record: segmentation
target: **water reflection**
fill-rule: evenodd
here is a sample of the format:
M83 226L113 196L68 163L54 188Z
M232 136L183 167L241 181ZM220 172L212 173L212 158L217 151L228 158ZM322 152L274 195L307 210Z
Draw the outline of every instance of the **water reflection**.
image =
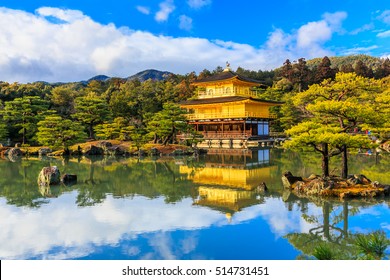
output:
M32 159L13 162L0 160L0 259L293 259L302 254L311 254L307 248L312 248L320 242L337 242L341 244L355 233L383 229L389 236L390 228L390 213L387 201L377 201L372 204L357 202L317 201L296 197L283 191L279 175L284 171L304 169L308 172L316 172L312 159L268 149L251 151L241 150L237 152L211 153L203 157L161 158L156 159L96 158L80 158L67 161L51 159L42 160ZM62 173L78 174L78 183L71 186L62 185L48 189L38 189L37 176L41 168L49 165L58 165ZM261 182L266 182L269 191L264 193L258 187ZM374 172L374 165L367 164L368 168Z
M180 165L180 173L186 175L188 179L195 183L198 187L198 197L194 202L195 205L205 206L226 213L229 220L232 214L243 209L243 208L262 203L264 202L264 196L265 192L259 186L264 182L269 182L271 173L275 170L275 166L271 164L270 153L270 149L247 150L222 149L212 150L200 160L198 166Z

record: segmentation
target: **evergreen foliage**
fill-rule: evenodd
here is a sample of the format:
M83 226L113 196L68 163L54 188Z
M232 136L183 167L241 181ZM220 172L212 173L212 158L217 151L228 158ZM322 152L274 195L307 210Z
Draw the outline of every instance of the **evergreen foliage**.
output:
M63 148L67 153L69 146L70 146L76 143L84 141L87 137L83 127L80 123L68 119L64 119L58 115L50 115L43 120L38 123L37 139L40 144L54 148Z
M289 147L298 147L302 145L309 145L322 154L323 164L323 176L329 176L328 158L338 154L342 154L342 160L341 177L346 178L348 174L348 165L347 156L348 148L356 148L369 147L371 139L366 135L357 134L357 132L361 132L368 128L380 130L385 129L389 126L384 115L388 112L388 104L382 99L375 98L375 96L381 96L383 89L376 80L360 77L353 73L338 73L333 81L329 79L324 81L320 84L312 85L307 91L300 93L293 97L294 105L298 107L304 116L310 120L297 124L286 132L293 138L285 145ZM337 149L337 152L330 150Z
M38 96L24 96L26 97L16 98L14 100L5 102L4 109L0 112L3 116L4 121L8 122L8 125L19 129L18 133L22 136L22 145L33 141L37 130L37 123L47 114L51 112L48 111L49 105L49 101L43 100Z

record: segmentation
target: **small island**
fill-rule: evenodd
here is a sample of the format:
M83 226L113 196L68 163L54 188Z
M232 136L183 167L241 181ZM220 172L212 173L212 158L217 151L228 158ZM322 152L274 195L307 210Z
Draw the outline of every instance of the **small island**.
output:
M313 174L307 178L295 176L289 171L283 174L282 179L284 187L292 191L296 195L301 197L304 196L317 196L325 198L338 198L342 199L353 198L375 198L389 196L390 192L390 185L383 185L376 181L373 182L365 176L361 174L357 175L351 175L346 179L335 176L324 177Z

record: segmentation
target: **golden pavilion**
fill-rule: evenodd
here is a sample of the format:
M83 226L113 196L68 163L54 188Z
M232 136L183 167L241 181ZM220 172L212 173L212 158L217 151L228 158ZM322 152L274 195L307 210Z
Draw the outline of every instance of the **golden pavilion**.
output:
M247 78L231 71L230 65L227 62L227 66L221 73L195 81L193 85L197 87L197 99L189 100L181 103L181 107L189 111L188 118L189 123L193 125L198 133L202 134L204 138L203 146L226 148L239 148L248 146L248 141L252 141L257 147L259 142L255 140L263 140L269 138L269 121L277 117L269 112L271 106L280 106L281 102L258 99L255 88L262 85L259 81Z

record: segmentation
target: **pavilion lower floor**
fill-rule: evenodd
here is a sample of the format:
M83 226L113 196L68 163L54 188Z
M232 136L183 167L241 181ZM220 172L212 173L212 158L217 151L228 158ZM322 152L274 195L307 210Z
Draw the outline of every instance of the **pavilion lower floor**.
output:
M269 120L250 119L252 120L243 119L245 120L231 120L199 121L195 121L191 122L197 132L203 135L204 139L240 139L244 140L249 139L265 139L269 138Z

